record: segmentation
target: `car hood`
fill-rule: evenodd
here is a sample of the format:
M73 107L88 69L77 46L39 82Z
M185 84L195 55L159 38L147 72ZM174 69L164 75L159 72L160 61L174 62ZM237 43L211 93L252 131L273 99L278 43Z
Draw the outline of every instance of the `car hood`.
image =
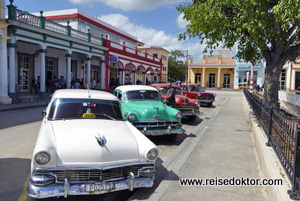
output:
M102 120L67 120L63 121L51 122L56 141L57 166L105 165L134 162L139 161L139 149L137 141L125 122L120 121ZM100 146L96 138L99 137L105 138L106 142L104 146Z
M122 107L126 108L128 108L124 110L122 109L122 111L127 112L133 112L138 115L139 122L140 121L146 121L161 120L165 120L169 119L169 115L168 114L167 109L164 103L160 101L131 101L133 102L128 102L122 103ZM154 118L155 115L159 115L159 117Z
M190 105L190 99L183 95L180 95L176 94L175 96L175 100L177 105L182 105L187 106L185 105ZM165 94L160 96L163 97L161 98L165 99L167 95Z

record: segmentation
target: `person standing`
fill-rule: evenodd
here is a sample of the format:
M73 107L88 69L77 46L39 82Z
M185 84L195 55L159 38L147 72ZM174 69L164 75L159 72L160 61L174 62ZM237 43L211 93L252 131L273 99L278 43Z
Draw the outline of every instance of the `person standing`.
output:
M176 92L174 88L173 88L171 83L168 84L168 89L166 99L166 104L171 107L175 108L176 101L175 100L175 96Z

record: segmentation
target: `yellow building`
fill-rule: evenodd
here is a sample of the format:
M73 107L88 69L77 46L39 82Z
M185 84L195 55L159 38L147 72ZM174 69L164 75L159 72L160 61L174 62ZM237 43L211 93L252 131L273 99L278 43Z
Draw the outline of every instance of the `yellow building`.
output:
M168 57L169 51L165 50L164 48L157 46L139 46L137 47L139 51L147 52L148 54L152 55L157 58L161 58L163 66L162 64L161 78L161 82L167 82L168 80Z
M281 73L280 78L280 89L292 92L295 92L298 87L300 87L300 58L299 58L295 60L297 61L291 62L287 62L284 66Z
M236 62L232 55L232 51L228 50L220 50L217 55L204 55L202 60L198 60L188 59L188 83L199 84L204 87L215 88L221 89L222 88L234 88L234 78Z

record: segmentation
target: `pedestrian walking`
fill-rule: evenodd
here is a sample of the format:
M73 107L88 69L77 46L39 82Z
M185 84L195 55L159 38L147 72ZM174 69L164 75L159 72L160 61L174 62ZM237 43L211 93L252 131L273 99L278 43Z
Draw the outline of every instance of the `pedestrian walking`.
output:
M174 88L173 88L171 83L168 84L168 89L166 99L166 104L171 107L175 108L176 101L175 100L175 96L176 92Z

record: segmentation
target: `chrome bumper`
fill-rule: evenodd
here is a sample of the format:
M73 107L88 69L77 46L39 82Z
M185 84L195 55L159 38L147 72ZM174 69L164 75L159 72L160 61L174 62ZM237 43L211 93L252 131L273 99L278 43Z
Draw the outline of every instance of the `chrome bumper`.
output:
M145 135L149 135L156 136L170 134L183 134L184 132L184 130L180 128L181 129L172 129L156 130L148 130L144 129L140 131Z
M181 111L184 117L185 116L193 116L198 115L201 113L198 111Z
M132 176L134 177L128 177L128 179L126 179L115 181L115 188L114 190L106 191L86 192L85 189L85 183L81 184L73 184L68 182L67 180L63 183L57 183L49 185L42 187L35 186L30 182L28 182L27 189L28 196L39 199L53 197L57 197L64 196L65 198L70 195L83 195L102 194L117 191L124 190L128 190L132 191L135 188L152 187L154 182L154 176L150 177L151 178L143 177L136 177Z

